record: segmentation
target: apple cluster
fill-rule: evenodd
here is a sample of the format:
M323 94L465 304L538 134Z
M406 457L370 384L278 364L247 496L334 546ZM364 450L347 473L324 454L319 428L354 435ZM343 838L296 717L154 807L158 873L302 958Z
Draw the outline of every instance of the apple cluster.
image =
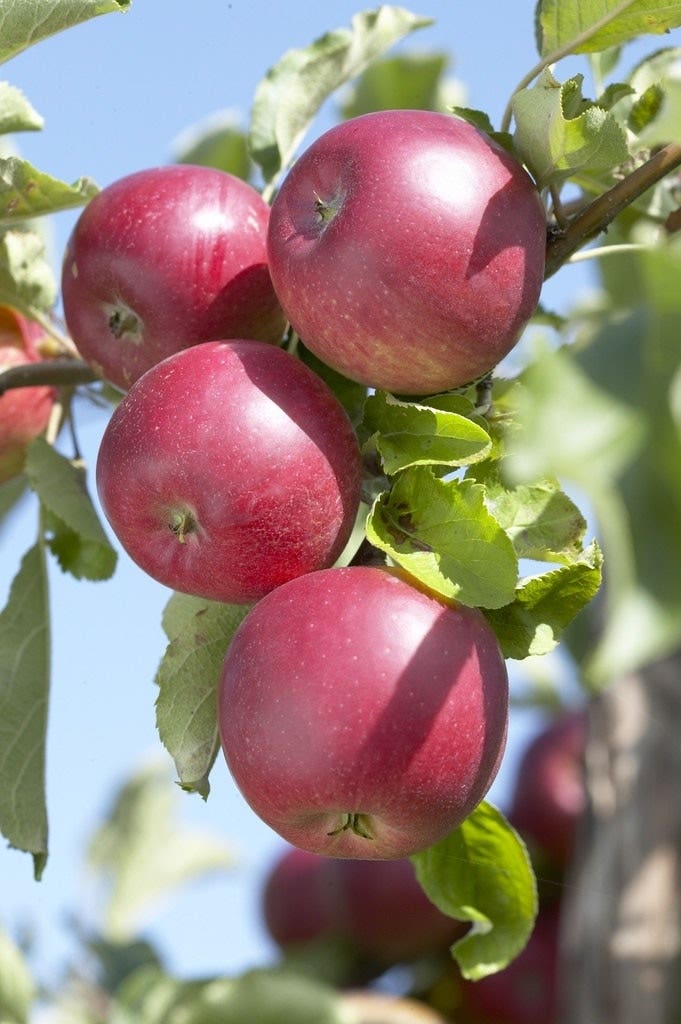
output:
M125 393L106 427L97 462L97 487L104 511L123 548L144 571L168 587L209 600L253 605L229 645L219 685L218 718L226 762L248 803L282 836L303 849L339 858L404 858L448 835L483 798L496 773L505 744L508 710L508 675L494 634L482 613L424 592L402 573L386 566L338 565L359 514L363 464L355 430L334 392L294 353L296 335L325 364L360 384L413 397L457 388L487 374L516 343L538 300L544 267L545 217L535 185L518 162L484 133L453 116L419 111L389 111L357 117L326 132L302 154L282 183L271 209L254 187L218 169L178 165L139 171L105 188L85 207L66 248L61 282L66 322L79 351L101 376Z

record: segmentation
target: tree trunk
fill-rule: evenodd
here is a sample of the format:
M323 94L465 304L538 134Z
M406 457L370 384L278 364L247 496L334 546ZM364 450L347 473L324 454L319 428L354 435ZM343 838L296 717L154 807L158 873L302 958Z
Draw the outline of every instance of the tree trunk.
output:
M681 651L632 675L616 681L592 705L585 767L589 806L578 843L573 871L566 888L563 931L562 1024L681 1024Z

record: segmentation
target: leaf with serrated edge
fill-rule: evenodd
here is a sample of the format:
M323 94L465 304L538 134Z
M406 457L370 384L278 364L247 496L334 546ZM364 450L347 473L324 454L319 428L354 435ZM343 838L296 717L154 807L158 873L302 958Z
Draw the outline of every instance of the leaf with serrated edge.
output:
M35 0L14 0L0 5L0 63L5 61L37 42L77 24L99 15L116 11L124 11L130 6L131 0L40 0L38 5Z
M186 790L199 792L205 799L209 791L208 776L219 748L216 708L216 691L223 660L232 635L249 610L248 606L229 605L175 593L164 610L163 623L169 642L155 678L159 688L156 704L156 721L161 740L174 760L180 784Z
M105 915L105 937L125 942L136 935L141 920L148 914L150 906L179 886L216 871L221 872L233 866L233 855L223 841L197 830L180 827L175 819L177 790L172 785L165 768L153 765L140 771L121 788L106 819L91 839L87 856L88 864L103 875L108 884L108 897Z
M36 989L26 960L18 947L0 926L0 1020L5 1024L28 1024L30 1007L36 997Z
M512 105L516 124L515 141L518 152L533 174L540 187L561 182L583 170L593 175L608 171L624 162L630 154L624 132L614 115L600 106L583 100L581 94L582 75L578 75L562 84L555 79L550 70L545 69L535 85L517 92L513 98Z
M432 591L471 606L500 607L512 601L517 581L518 563L511 541L486 508L484 502L484 488L469 481L439 480L428 467L412 467L398 476L391 491L376 500L367 520L367 538Z
M451 836L411 857L419 882L432 902L444 913L459 920L473 922L471 930L451 948L464 977L476 980L501 970L522 951L531 933L537 912L537 896L535 879L525 846L500 812L483 801Z
M571 48L571 52L578 53L598 52L623 43L645 34L661 34L681 25L681 0L584 0L539 0L536 15L539 52L545 57L568 45L610 15L614 15L597 31L589 34L589 38Z
M0 134L21 131L40 130L43 126L43 119L37 112L19 89L7 82L0 82Z
M58 559L63 570L71 572L76 578L95 580L109 579L115 569L117 556L104 531L87 489L84 470L79 468L49 445L43 438L38 438L28 446L26 456L26 473L31 486L50 515L48 524L51 532L50 547Z
M40 544L35 544L25 555L11 586L8 602L0 615L0 830L11 846L33 854L35 875L39 878L46 862L48 830L45 796L45 745L49 684L50 654L48 588L44 552Z
M266 182L270 181L288 164L322 103L338 88L358 75L377 57L414 30L432 24L432 19L418 16L400 7L385 5L376 10L359 13L353 17L351 29L338 29L319 38L308 47L288 51L257 86L253 105L249 141L252 156L262 170Z
M466 478L485 485L485 500L488 508L511 539L518 557L532 560L569 563L580 557L583 551L583 541L587 524L580 510L562 489L556 480L542 480L528 484L508 484L502 479L503 462L485 462L467 471Z
M98 187L89 179L83 178L71 185L35 169L30 163L17 157L0 157L0 225L6 226L38 216L82 206L97 193Z
M0 234L0 303L11 306L30 318L34 312L48 312L56 302L57 290L51 266L46 256L45 241L37 232L30 230L8 230Z
M468 399L458 396L449 396L453 407L447 410L430 406L426 403L402 402L385 392L379 391L369 397L365 402L364 422L381 457L386 474L392 475L409 466L420 465L433 465L464 466L483 458L489 454L492 443L482 418L474 415L474 407Z
M557 646L562 632L582 609L590 602L599 589L602 579L602 557L599 546L594 542L585 550L581 559L541 575L526 578L519 584L515 601L502 608L485 610L485 614L495 631L505 658L522 659L529 656L547 654Z

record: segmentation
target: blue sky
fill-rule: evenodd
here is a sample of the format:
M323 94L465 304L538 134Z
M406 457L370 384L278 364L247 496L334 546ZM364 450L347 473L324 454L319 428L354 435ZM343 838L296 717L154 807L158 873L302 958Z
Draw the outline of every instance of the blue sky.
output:
M329 0L321 4L251 0L136 0L126 16L108 15L49 39L6 64L2 75L21 88L46 120L44 132L19 138L22 154L42 170L71 181L86 173L102 186L132 171L172 160L174 140L189 126L226 107L246 121L256 82L287 48L304 45L323 32L347 24L362 4ZM147 757L164 756L154 729L154 673L165 644L159 618L169 592L146 577L122 555L115 579L103 584L76 583L52 568L51 593L54 620L53 677L48 755L48 792L51 821L51 853L43 883L35 885L29 857L0 848L0 919L12 928L29 921L36 927L41 966L53 976L68 950L65 913L85 909L83 881L79 874L84 841L108 805L115 787ZM206 805L194 796L181 799L182 818L233 841L241 860L230 877L197 885L152 919L149 934L167 954L172 968L182 974L240 971L273 955L257 915L262 876L282 844L244 804L220 761L212 776L213 791ZM447 50L453 55L452 72L467 85L469 105L486 109L497 124L510 90L535 61L532 0L493 0L476 4L436 0L410 9L436 18L436 26L413 35L408 48ZM3 540L0 559L0 601L4 601L21 553L31 542L36 522L28 513L13 520ZM545 303L560 309L572 304L589 284L588 270L568 267L546 286ZM83 408L80 440L91 468L106 419L99 411ZM521 740L527 734L528 720L517 714L513 720L509 755L494 793L502 800ZM76 214L62 214L53 221L56 266ZM315 124L313 136L331 124L332 103Z

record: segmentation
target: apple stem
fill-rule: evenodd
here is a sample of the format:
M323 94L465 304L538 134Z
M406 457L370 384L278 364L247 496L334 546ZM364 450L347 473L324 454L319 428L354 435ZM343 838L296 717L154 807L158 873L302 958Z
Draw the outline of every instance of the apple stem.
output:
M345 831L350 830L360 837L371 840L374 838L368 827L368 816L357 812L345 813L341 816L341 823L338 828L327 833L331 837Z
M173 512L169 526L171 532L177 537L178 541L182 544L186 543L187 536L196 532L197 523L195 517L188 510Z

